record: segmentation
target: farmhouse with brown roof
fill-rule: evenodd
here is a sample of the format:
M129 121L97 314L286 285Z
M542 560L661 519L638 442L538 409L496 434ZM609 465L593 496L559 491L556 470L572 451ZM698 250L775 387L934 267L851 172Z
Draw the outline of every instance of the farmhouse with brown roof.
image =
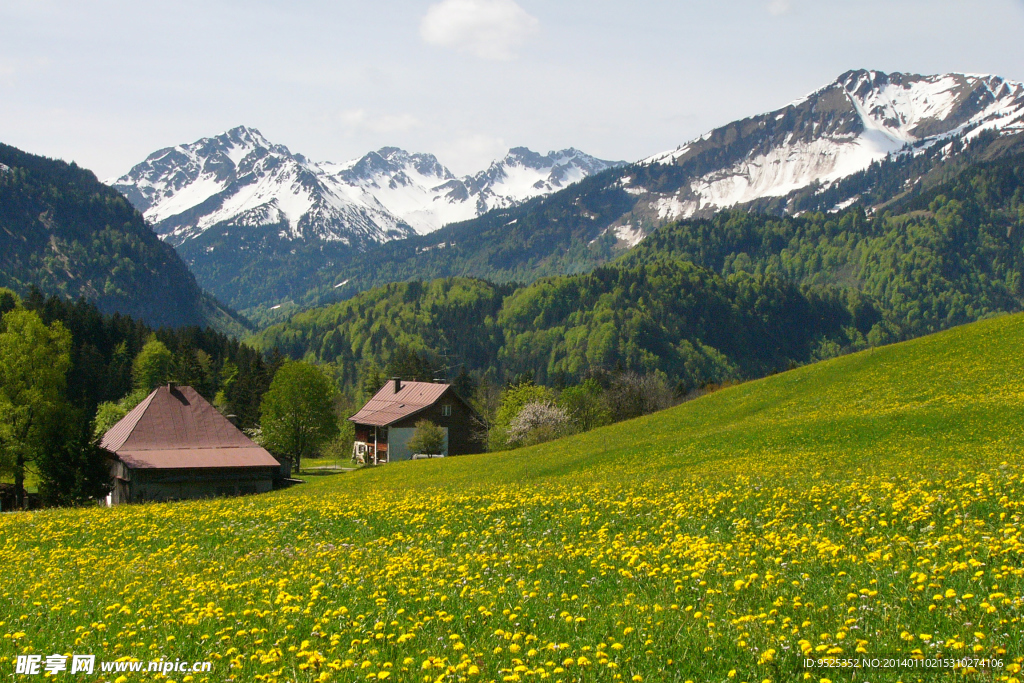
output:
M482 452L485 446L478 427L479 418L470 406L458 396L449 384L409 381L394 379L388 381L357 413L348 419L355 424L355 440L353 456L368 463L375 463L408 460L414 455L407 446L414 433L416 422L426 419L441 427L446 435L443 455L459 455Z
M114 486L110 499L111 504L197 498L265 492L273 489L273 480L281 465L271 454L248 438L190 386L160 386L104 435L100 445L109 453Z

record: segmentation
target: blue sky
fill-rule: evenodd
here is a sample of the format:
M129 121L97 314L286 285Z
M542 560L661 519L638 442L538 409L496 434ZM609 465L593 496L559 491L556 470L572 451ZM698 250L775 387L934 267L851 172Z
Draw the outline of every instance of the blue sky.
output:
M102 178L122 173L156 149L214 134L241 123L258 128L270 139L316 160L344 161L385 145L433 153L457 173L476 171L511 146L524 145L541 152L572 146L604 158L634 160L675 146L717 125L782 106L854 68L923 73L949 72L992 73L1024 81L1024 1L968 2L964 0L756 0L732 2L561 0L387 0L383 2L227 0L124 1L0 0L0 141L92 168Z

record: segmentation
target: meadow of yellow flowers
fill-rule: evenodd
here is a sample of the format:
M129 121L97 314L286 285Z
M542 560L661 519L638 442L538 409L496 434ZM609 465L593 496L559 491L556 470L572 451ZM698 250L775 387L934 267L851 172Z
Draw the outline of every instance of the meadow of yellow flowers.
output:
M289 681L811 681L1015 680L1021 677L1024 552L1021 530L1024 423L1024 316L1005 316L912 342L807 367L722 391L669 411L531 449L438 461L419 461L320 479L286 492L238 499L0 516L0 672L7 679L19 654L90 653L101 659L213 661L211 673L57 674L66 680ZM995 658L996 669L805 669L805 658Z

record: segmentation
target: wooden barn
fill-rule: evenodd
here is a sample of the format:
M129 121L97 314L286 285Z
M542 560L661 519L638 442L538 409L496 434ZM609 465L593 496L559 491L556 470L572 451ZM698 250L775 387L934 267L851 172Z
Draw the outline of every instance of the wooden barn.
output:
M248 438L190 386L160 386L104 435L100 445L109 453L114 486L108 502L114 504L238 495L271 491L281 465L271 454Z
M446 435L443 455L461 455L482 452L485 444L480 429L481 421L471 407L448 384L410 381L389 380L357 413L348 419L355 424L354 457L368 463L379 463L412 459L413 454L407 445L415 430L416 422L426 419L441 427Z

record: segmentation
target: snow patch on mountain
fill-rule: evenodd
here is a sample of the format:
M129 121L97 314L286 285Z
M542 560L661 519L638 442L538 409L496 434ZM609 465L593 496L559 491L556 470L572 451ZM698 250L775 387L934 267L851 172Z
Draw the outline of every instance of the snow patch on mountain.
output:
M662 197L651 203L650 206L656 213L660 220L669 220L677 216L686 214L691 215L700 207L696 201L681 201L677 196L669 196L667 197Z
M679 192L650 202L650 207L661 220L674 220L766 197L781 197L816 182L826 185L862 170L889 155L913 154L958 135L968 140L988 129L1006 133L1024 131L1024 84L988 75L948 74L929 76L871 71L853 71L779 110L711 131L675 149L648 157L640 163L671 165L698 164L705 150L729 151L734 160L718 168L697 173ZM623 185L627 193L636 191Z
M635 227L630 223L614 227L614 233L619 240L624 243L629 249L637 245L645 236L644 231L638 227Z
M885 136L875 135L870 131L862 137L838 144L836 140L819 139L808 143L797 143L774 149L767 153L741 162L725 171L706 175L691 183L690 190L699 197L699 203L675 203L683 210L663 216L673 218L686 214L693 215L698 209L712 207L721 208L768 196L783 196L816 180L825 183L844 177L867 167L871 162L898 151L903 145L891 143Z

